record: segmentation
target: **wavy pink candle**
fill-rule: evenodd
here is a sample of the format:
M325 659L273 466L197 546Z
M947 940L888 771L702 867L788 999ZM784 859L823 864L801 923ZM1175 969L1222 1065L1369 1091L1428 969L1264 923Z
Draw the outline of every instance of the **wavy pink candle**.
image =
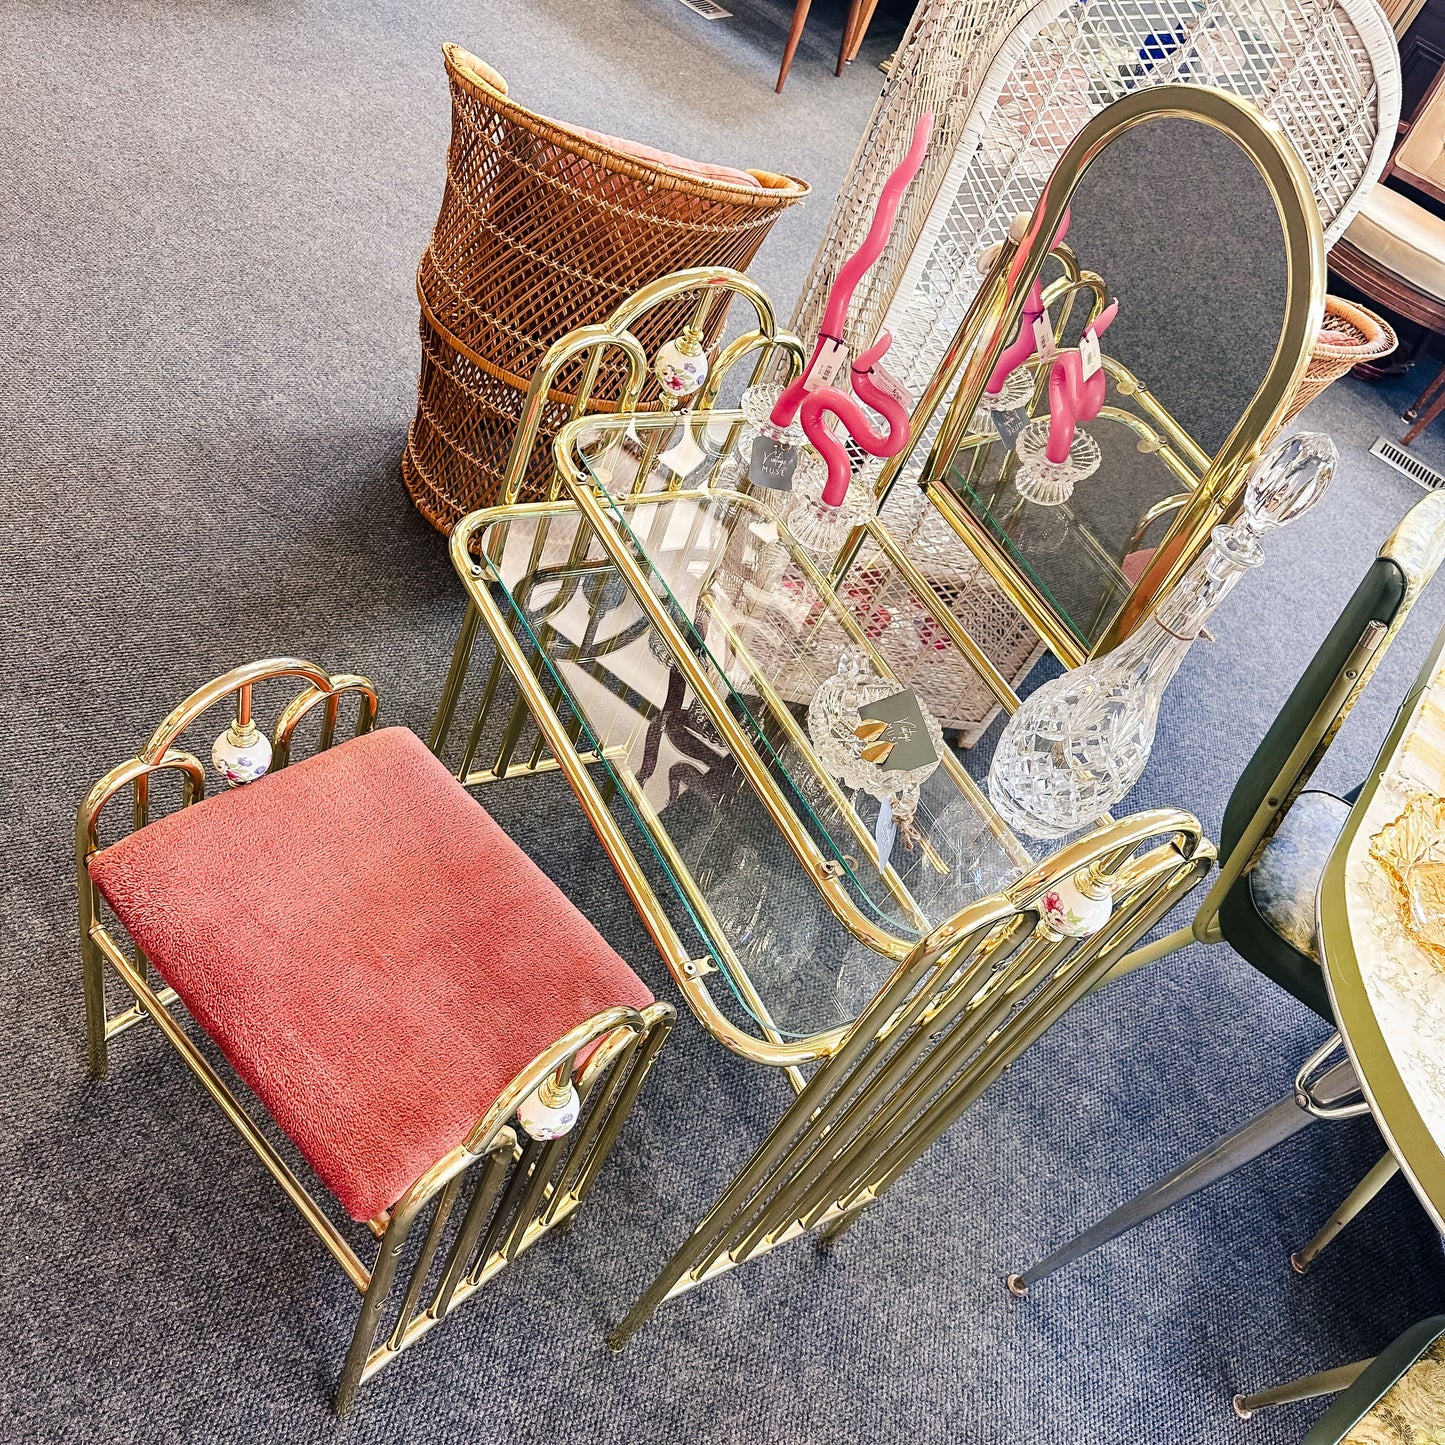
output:
M812 356L800 376L785 389L769 415L775 426L786 427L796 419L808 390L807 381L824 347L831 341L842 342L847 311L858 284L878 258L886 244L904 193L922 163L932 127L932 111L921 117L916 127L909 151L882 188L872 224L861 246L842 266L829 296L820 333Z
M1045 456L1053 464L1063 463L1068 459L1078 423L1091 420L1099 414L1106 396L1107 378L1102 366L1085 380L1082 359L1077 349L1062 353L1050 371L1049 384L1050 423ZM1114 319L1118 309L1118 301L1113 301L1085 330L1085 335L1098 338Z

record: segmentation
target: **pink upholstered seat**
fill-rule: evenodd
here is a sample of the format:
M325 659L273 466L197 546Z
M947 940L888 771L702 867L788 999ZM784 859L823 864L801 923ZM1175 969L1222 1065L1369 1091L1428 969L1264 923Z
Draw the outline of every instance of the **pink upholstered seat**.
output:
M652 994L588 922L409 731L391 727L348 742L238 789L157 820L94 856L90 875L134 939L353 1218L372 1218L466 1135L520 1069L572 1027L612 1005L646 1006Z

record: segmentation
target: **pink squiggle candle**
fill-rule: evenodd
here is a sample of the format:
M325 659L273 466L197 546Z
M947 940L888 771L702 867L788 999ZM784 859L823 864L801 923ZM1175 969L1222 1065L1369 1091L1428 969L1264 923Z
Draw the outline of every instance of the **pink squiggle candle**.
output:
M1048 461L1057 465L1068 459L1078 423L1091 420L1098 415L1105 401L1107 378L1102 366L1086 379L1083 375L1083 361L1077 349L1061 353L1050 373L1048 390L1050 409L1049 433L1045 453ZM1117 315L1118 303L1116 299L1085 329L1085 335L1097 339Z
M851 363L852 390L887 421L887 432L875 431L863 410L851 396L828 386L809 393L800 407L800 420L806 436L828 464L828 478L822 493L822 502L833 507L843 504L851 477L851 464L844 442L829 429L827 416L837 416L855 443L874 457L892 457L906 445L909 429L909 411L893 392L882 389L873 378L874 367L891 345L891 335L885 331L876 343Z
M997 398L1002 392L1008 377L1015 369L1036 354L1037 344L1034 332L1034 324L1045 312L1041 271L1033 281L1024 305L1018 329L1013 340L1001 355L986 385L984 394L986 398ZM1067 209L1051 244L1051 248L1061 243L1067 234L1071 215ZM1018 255L1023 254L1022 246Z
M783 392L770 414L770 419L777 427L786 427L796 419L808 390L807 382L824 348L831 342L842 342L847 311L858 283L878 258L887 242L904 193L921 166L931 132L933 116L931 110L921 117L915 129L909 151L882 188L872 224L861 246L841 267L828 299L821 329L813 354L801 374Z

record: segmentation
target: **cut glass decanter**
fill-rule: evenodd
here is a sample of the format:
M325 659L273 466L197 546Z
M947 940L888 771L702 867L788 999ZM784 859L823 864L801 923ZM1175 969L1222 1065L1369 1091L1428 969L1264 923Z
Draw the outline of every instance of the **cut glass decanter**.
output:
M996 808L1014 830L1036 838L1058 838L1093 823L1136 784L1151 754L1162 695L1203 624L1244 573L1264 559L1259 539L1269 529L1292 521L1314 505L1331 482L1338 458L1333 442L1321 433L1300 433L1284 438L1256 465L1248 483L1240 522L1215 528L1209 545L1155 612L1111 653L1088 661L1030 693L1002 731L989 772L989 794Z

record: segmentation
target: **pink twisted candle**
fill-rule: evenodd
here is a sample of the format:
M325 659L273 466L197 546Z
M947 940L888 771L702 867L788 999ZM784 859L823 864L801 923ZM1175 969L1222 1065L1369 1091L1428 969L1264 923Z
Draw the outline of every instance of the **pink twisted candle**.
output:
M1057 465L1068 459L1078 423L1091 420L1098 415L1104 403L1108 380L1102 366L1086 379L1083 375L1082 357L1076 349L1061 354L1051 370L1049 380L1049 433L1045 454L1048 461ZM1084 335L1097 339L1114 319L1118 309L1117 299L1085 328Z

